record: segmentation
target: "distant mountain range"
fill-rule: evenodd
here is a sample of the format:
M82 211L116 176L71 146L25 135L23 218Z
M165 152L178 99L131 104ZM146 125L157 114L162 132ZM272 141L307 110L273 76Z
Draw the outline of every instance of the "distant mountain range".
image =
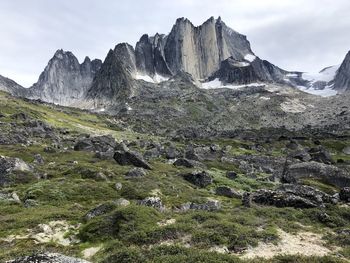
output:
M169 34L143 35L134 47L126 43L119 44L109 51L104 61L86 59L80 64L75 56L70 52L58 50L41 74L37 83L27 89L0 75L0 89L17 96L68 106L72 106L125 117L135 123L141 120L149 123L149 128L155 125L167 127L173 126L165 120L177 118L183 122L188 117L188 125L205 125L208 120L217 121L217 126L228 124L227 130L237 126L250 127L274 127L301 128L306 125L319 126L338 124L331 119L343 106L347 107L348 99L340 98L327 101L318 96L312 96L303 92L327 96L339 93L350 94L350 52L340 66L329 67L315 74L284 70L268 61L259 58L251 49L250 43L245 36L228 27L222 20L211 17L201 25L196 27L188 19L182 18L177 19ZM250 110L250 115L245 117L243 111L235 112L237 119L242 118L241 122L232 123L227 114L232 108L233 103L242 103L241 109ZM264 120L249 120L254 114L267 115ZM265 100L264 105L256 104L255 96L260 96ZM250 98L242 101L241 94L245 94ZM252 109L246 102L255 105ZM302 115L295 119L295 114ZM275 110L284 114L274 113ZM344 124L344 120L337 120ZM323 105L321 110L318 105Z

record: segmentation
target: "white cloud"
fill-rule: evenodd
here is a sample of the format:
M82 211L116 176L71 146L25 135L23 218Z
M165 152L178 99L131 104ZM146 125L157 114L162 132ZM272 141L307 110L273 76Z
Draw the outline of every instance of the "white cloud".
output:
M328 65L339 64L350 47L350 35L346 33L350 30L350 1L346 0L263 0L180 0L176 1L150 0L119 1L69 0L52 1L40 0L1 0L0 5L0 32L1 36L0 47L0 74L10 77L22 84L28 86L35 82L54 52L60 48L71 51L81 60L87 55L104 59L109 49L121 42L135 43L143 33L168 33L177 17L188 17L194 24L199 25L211 16L221 16L227 25L246 35L250 41L254 52L259 56L287 69L310 71L318 70Z

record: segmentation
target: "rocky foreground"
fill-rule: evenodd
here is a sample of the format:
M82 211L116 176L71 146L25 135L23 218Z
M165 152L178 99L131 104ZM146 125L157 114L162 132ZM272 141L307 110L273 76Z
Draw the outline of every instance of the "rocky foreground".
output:
M0 220L0 262L55 262L59 263L102 262L283 262L345 262L349 260L350 220L350 139L348 135L336 132L318 135L317 131L305 133L301 136L290 131L256 134L245 133L223 137L165 136L158 136L132 131L116 119L106 115L97 115L79 110L18 99L4 93L0 93Z

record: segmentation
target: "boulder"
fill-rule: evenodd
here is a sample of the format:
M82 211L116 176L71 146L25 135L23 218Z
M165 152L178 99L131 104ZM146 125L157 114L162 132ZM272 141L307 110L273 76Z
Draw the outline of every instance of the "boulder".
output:
M79 151L103 152L113 151L117 145L115 139L110 135L103 135L105 136L100 136L88 138L84 138L80 140L75 144L74 149L74 150Z
M8 261L5 263L89 263L91 262L85 260L66 256L56 253L37 253L39 254L35 254L28 256L21 257L13 260Z
M343 187L339 193L339 196L340 200L346 202L350 202L350 187L344 187L344 189Z
M120 206L124 207L130 205L130 201L127 201L129 200L122 198L117 199L114 203L118 206Z
M161 211L163 211L165 210L165 206L163 204L160 198L158 197L146 197L145 199L138 201L138 204L141 205L152 207L157 209Z
M134 167L136 168L133 168L129 171L127 172L126 176L129 177L142 177L146 175L148 173L145 170L145 169L138 167Z
M106 214L112 211L115 207L116 206L112 203L103 203L105 204L101 204L94 208L88 211L84 216L84 220L87 221L88 221L98 216Z
M119 191L121 190L123 186L122 183L118 182L115 184L115 188L118 192Z
M223 196L231 198L242 198L242 195L234 189L227 186L218 186L216 189L216 195Z
M254 203L264 205L269 205L279 207L309 208L323 207L325 203L331 203L333 204L337 202L336 198L314 188L308 186L298 185L284 184L276 190L271 190L261 189L255 192L251 193L246 193L243 195L242 202L244 206L249 207Z
M142 158L142 156L135 152L129 151L116 151L113 157L118 164L121 165L132 165L138 167L139 167L150 170L153 168Z
M28 172L32 171L32 167L22 160L23 159L9 157L1 156L0 157L0 186L4 186L10 183L11 183L12 179L11 178L11 174L18 172Z
M34 163L41 165L45 163L44 159L43 158L40 154L35 154L34 157Z
M184 179L193 184L196 186L203 188L211 184L212 184L213 180L212 178L207 172L203 171L201 172L195 171L190 173L184 174L182 175Z
M312 148L309 151L309 153L311 157L311 161L313 161L328 164L333 164L334 162L328 150L322 146L320 144L319 146Z
M293 158L299 160L303 162L309 162L312 158L311 156L306 149L298 149L296 150L295 150L288 155L288 157Z
M21 203L21 201L19 197L16 192L7 193L5 192L0 192L0 202L1 200L4 201L16 203Z
M346 146L348 147L345 147L342 151L344 154L349 155L350 155L350 146Z
M198 167L202 166L202 164L196 161L187 159L185 158L180 158L176 160L173 164L173 165L178 166L182 166L187 168L191 168Z
M306 178L313 178L320 179L327 183L334 185L340 188L350 186L350 174L346 171L335 166L317 162L301 162L303 163L298 163L290 165L286 169L285 173L282 177L282 181L286 183L296 183L300 180Z
M234 171L227 171L226 173L226 177L232 180L236 179L238 176L236 172Z

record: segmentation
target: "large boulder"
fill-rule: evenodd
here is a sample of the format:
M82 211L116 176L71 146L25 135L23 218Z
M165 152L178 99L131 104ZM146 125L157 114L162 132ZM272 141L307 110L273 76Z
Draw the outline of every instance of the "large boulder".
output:
M271 190L261 189L255 192L251 193L244 193L242 200L243 205L249 207L253 203L264 205L269 205L279 207L309 208L319 207L323 207L325 203L333 203L333 204L337 202L337 198L329 195L323 192L308 186L298 185L284 184L276 190Z
M56 253L37 253L39 254L35 254L28 256L21 257L13 260L7 261L5 262L8 263L89 263L91 262L85 260L66 256Z
M138 204L141 205L152 207L161 211L164 211L165 209L165 207L162 202L160 198L158 197L146 197L145 199L138 201Z
M105 204L101 204L94 208L88 211L84 216L84 220L87 221L92 219L98 216L103 215L112 211L116 206L114 203L103 203Z
M345 202L350 202L350 187L344 187L344 189L343 187L339 193L339 196L340 200L344 201Z
M114 138L110 135L105 135L103 136L91 137L82 139L77 142L74 147L74 150L79 151L104 152L112 152L112 156L115 148L116 148L117 144Z
M201 163L193 160L191 160L184 158L180 158L176 160L173 164L173 165L178 166L182 166L188 168L200 167L203 166Z
M332 184L340 188L345 187L350 185L350 174L346 171L335 166L317 162L301 162L303 163L298 163L290 165L286 170L285 174L283 175L282 180L287 183L296 183L302 179L307 178L313 178L320 179L327 183Z
M184 174L182 175L184 179L198 187L203 188L211 184L212 184L213 180L212 178L207 172L203 171L201 172L195 171L190 173Z
M343 148L342 152L347 155L350 155L350 146L346 146L348 147Z
M129 151L116 151L113 157L118 164L121 165L132 165L138 167L140 167L146 169L151 170L152 168L149 163L145 161L141 155L135 152Z
M215 191L216 193L216 195L223 196L231 198L241 198L242 196L241 194L234 189L227 186L218 186Z
M24 173L32 171L32 167L25 162L21 159L2 156L0 156L0 186L4 186L10 183L14 179L12 175L15 173L19 173L23 172Z
M309 151L309 153L311 157L311 161L319 162L327 164L333 164L334 162L328 150L322 146L320 144L319 146L312 148Z
M126 176L131 178L136 177L142 177L146 175L147 174L145 170L143 168L137 167L135 167L133 168L127 172Z

